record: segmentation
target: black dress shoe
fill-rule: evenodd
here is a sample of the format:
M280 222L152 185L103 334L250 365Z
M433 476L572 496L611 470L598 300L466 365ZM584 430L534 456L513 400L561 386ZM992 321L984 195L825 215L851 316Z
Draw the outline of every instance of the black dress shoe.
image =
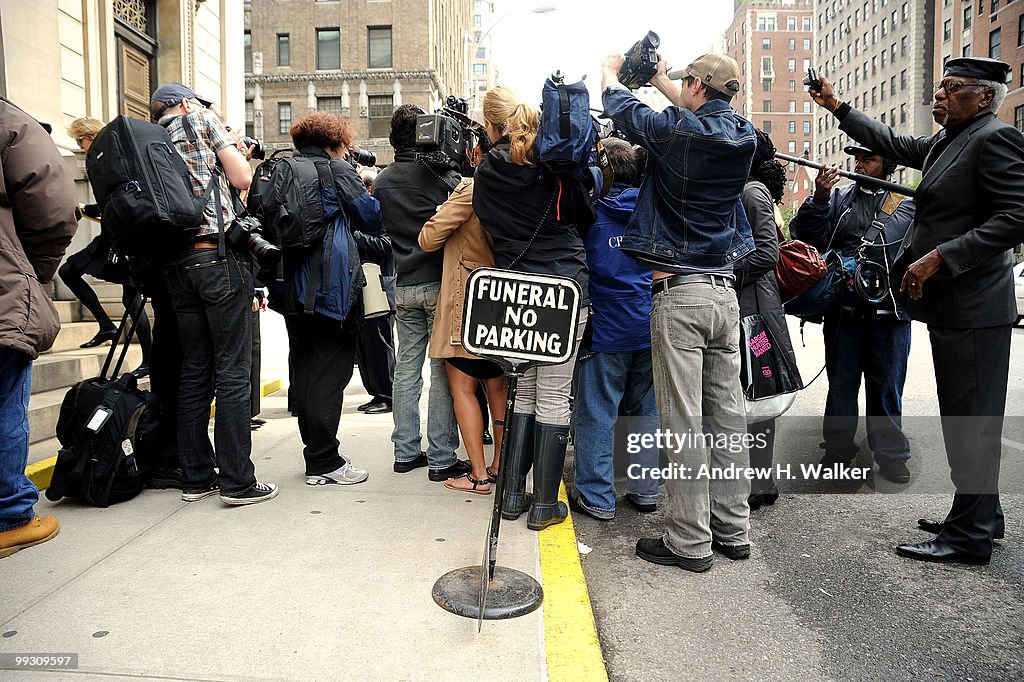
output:
M493 445L493 438L489 430L485 429L482 437L482 441L484 445Z
M84 349L96 347L113 340L117 337L118 333L117 329L111 329L109 330L101 330L90 340L80 345L80 348Z
M415 469L428 466L429 462L424 452L420 452L418 456L412 460L408 461L399 461L397 459L394 463L393 470L397 473L407 473Z
M835 465L839 465L841 469L845 469L851 467L856 457L855 455L843 455L833 452L826 451L819 461L819 463L825 467L831 468Z
M383 414L392 412L392 404L383 400L375 400L362 411L366 414Z
M900 556L921 561L941 563L961 563L977 565L989 565L990 557L967 553L956 549L943 542L936 540L910 545L900 545L895 548L896 553Z
M472 470L470 463L464 460L457 460L454 464L442 469L429 471L428 476L429 480L435 482L442 482L471 472Z
M753 493L749 495L747 500L750 511L755 511L761 507L765 504L764 493Z
M250 420L251 423L261 426L267 424L266 420L260 418L254 417L253 416Z
M726 545L713 540L712 545L712 549L717 551L731 560L744 560L750 557L750 544L734 545Z
M145 486L150 489L181 489L183 474L181 468L160 468L147 481Z
M642 538L637 541L636 550L636 555L643 560L660 565L673 565L692 572L705 572L713 565L713 556L698 558L689 558L680 556L674 553L666 547L662 538Z
M637 511L641 513L651 513L657 511L657 507L656 503L641 503L637 501L628 494L626 496L626 501Z
M880 459L878 462L879 469L878 470L879 475L889 481L899 484L905 484L911 481L911 473L905 461L892 459Z
M361 412L365 411L368 408L376 403L378 399L374 398L369 401L365 403L358 406L357 410Z
M942 532L945 528L945 522L932 519L919 519L917 523L919 528L927 532L937 534ZM1004 530L999 530L994 534L993 539L996 540L1004 540Z

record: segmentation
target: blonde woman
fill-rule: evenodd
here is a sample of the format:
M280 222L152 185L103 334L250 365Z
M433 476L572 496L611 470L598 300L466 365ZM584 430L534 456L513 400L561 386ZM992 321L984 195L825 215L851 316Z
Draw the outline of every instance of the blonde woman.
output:
M481 494L489 494L498 472L507 386L502 370L496 363L475 357L462 347L461 340L463 294L466 280L470 272L479 267L493 267L494 261L489 236L483 229L473 210L473 180L464 178L437 212L424 226L418 237L419 246L426 253L444 247L444 259L441 285L428 352L430 357L444 359L456 417L471 464L471 471L446 481L445 487L453 490ZM486 467L483 452L485 424L476 394L478 382L482 382L494 421L494 454L491 467Z
M475 176L473 208L491 238L497 267L530 273L565 276L576 280L587 298L588 274L583 243L577 225L586 221L588 209L582 188L542 174L535 157L534 144L539 123L538 112L507 87L499 86L487 92L482 103L486 130L494 148L483 158ZM532 368L520 382L512 427L509 431L509 473L502 513L505 518L516 519L529 508L528 527L537 531L564 520L568 509L557 499L568 438L570 417L569 394L576 355L566 364ZM532 500L525 492L525 480L532 463L534 488ZM583 311L578 331L581 338L586 315Z

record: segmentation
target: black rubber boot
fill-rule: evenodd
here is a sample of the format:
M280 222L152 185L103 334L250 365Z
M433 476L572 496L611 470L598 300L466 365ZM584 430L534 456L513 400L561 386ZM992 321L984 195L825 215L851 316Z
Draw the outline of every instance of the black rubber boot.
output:
M502 504L502 519L516 520L530 508L531 498L526 493L526 477L533 463L535 416L531 414L515 413L510 429L506 426L504 437L507 441L507 472L508 478L505 483L504 496ZM506 425L510 421L506 418Z
M530 508L527 523L528 528L532 530L542 530L547 527L564 521L568 512L566 505L558 500L559 487L562 480L565 455L568 441L569 427L536 423L535 434L534 490L532 506Z

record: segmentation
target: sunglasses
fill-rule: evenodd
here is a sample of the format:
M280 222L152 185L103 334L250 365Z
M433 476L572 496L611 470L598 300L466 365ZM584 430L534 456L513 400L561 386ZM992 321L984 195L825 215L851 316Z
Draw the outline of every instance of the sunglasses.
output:
M988 87L980 84L974 84L964 83L960 81L945 79L944 80L934 83L934 91L944 90L949 96L954 94L963 88L969 88Z

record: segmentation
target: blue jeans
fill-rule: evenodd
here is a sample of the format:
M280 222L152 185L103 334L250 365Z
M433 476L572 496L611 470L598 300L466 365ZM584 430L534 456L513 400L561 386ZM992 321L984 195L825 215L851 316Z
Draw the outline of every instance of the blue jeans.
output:
M11 349L0 348L0 531L5 531L25 525L34 518L34 505L38 500L38 490L24 473L27 465L29 439L28 405L31 388L31 360L28 355Z
M395 461L410 462L420 456L422 435L420 427L419 402L422 390L422 369L432 331L440 284L436 282L397 287L397 331L398 343L393 390L393 417L395 425L391 439L394 444ZM427 423L427 455L430 470L441 470L454 464L457 460L455 452L459 445L457 425L444 360L431 357Z
M829 384L824 414L823 435L825 451L851 460L860 449L855 440L859 416L858 399L862 374L865 382L867 437L876 461L887 459L907 461L910 457L910 444L902 430L902 395L906 378L911 339L911 322L898 320L895 316L883 316L870 309L862 315L847 309L825 316L823 327L826 356L826 368Z
M613 459L613 425L619 413L620 403L626 417L657 417L657 406L655 397L650 348L634 352L581 354L578 360L579 381L574 409L575 434L574 441L575 463L575 487L585 505L598 511L614 512L616 504ZM628 496L640 504L656 503L658 496L658 480L647 476L628 478L627 491ZM630 457L630 463L640 465L642 471L658 466L659 454L657 448L647 448Z
M222 259L215 249L188 249L168 269L168 290L177 318L183 355L178 398L178 445L185 490L200 490L218 478L222 493L230 495L244 492L256 484L251 454L250 407L250 377L253 282L248 264L232 252ZM215 394L217 399L215 427L216 457L208 435L211 399ZM219 475L214 472L215 462L219 469Z

